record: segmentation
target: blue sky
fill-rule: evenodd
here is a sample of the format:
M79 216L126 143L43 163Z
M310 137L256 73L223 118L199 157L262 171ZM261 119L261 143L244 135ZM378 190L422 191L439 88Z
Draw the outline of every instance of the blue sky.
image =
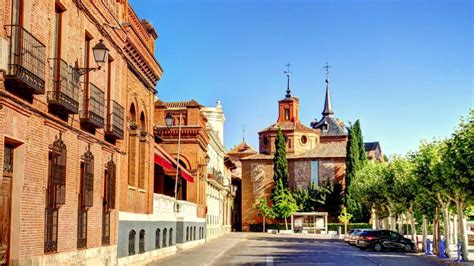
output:
M246 126L246 139L254 148L258 148L258 132L277 120L277 101L285 96L286 80L283 71L288 60L292 65L292 93L300 98L300 116L302 123L308 125L315 118L320 119L324 97L324 63L330 63L331 96L335 115L347 123L360 119L365 141L380 141L385 154L405 153L416 148L421 140L449 136L458 123L460 116L467 114L470 108L474 108L473 69L473 4L470 0L422 1L418 0L362 1L305 1L299 0L255 1L217 0L213 1L151 0L129 0L139 17L148 19L155 27L159 36L156 45L156 56L165 72L157 88L159 97L165 101L187 100L193 98L207 106L215 105L217 98L222 101L226 117L225 134L225 146L229 148L242 141L242 125Z

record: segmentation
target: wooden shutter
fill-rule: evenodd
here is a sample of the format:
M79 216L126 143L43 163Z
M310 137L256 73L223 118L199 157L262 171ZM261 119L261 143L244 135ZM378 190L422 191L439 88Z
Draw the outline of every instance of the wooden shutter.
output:
M88 149L84 155L83 154L82 158L84 162L84 173L83 177L84 179L82 183L83 184L82 191L82 207L87 208L89 208L93 206L93 196L94 174L94 157L92 153L90 151L90 146L89 144Z
M115 209L115 193L116 187L115 189L116 179L116 166L112 158L107 164L107 172L108 174L106 183L107 187L106 192L106 202L108 209Z
M67 153L66 146L62 140L62 133L60 133L59 136L50 147L51 148L50 165L50 177L48 187L48 204L52 207L56 207L59 205L65 204L66 196L65 197L66 191L65 187L66 183L66 165Z

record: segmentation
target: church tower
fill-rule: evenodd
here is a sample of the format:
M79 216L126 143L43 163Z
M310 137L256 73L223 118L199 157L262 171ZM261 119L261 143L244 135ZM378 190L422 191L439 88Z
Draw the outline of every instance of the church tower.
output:
M277 122L259 132L259 152L263 154L273 154L275 151L275 141L278 130L279 127L283 132L286 142L287 154L293 154L303 152L313 149L319 141L317 131L301 124L299 117L299 98L291 95L290 80L290 73L289 68L290 64L287 64L288 70L284 72L287 77L287 83L286 94L284 98L278 101L278 117Z
M325 70L326 68L326 77L325 81L326 85L324 107L322 113L322 117L320 121L315 120L311 123L311 127L315 129L319 129L321 133L320 134L320 143L334 142L347 141L347 135L344 129L344 125L342 121L334 117L334 112L332 106L330 95L329 76L329 70L330 66L326 63Z

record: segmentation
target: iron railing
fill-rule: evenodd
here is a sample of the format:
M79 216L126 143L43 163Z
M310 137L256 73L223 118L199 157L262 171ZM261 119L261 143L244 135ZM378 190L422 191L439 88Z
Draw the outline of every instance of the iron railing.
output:
M104 128L104 92L92 83L84 83L85 89L88 84L89 88L89 97L84 97L83 105L81 113L81 122L87 123L91 125L96 128Z
M105 133L117 139L121 139L121 141L124 137L124 109L120 104L115 101L111 101L111 111L108 115L106 131Z
M48 93L48 101L50 105L63 111L70 114L77 114L79 109L79 74L77 70L73 67L67 64L63 59L57 58L53 58L54 69L53 80L53 90Z
M9 25L6 27L11 29L10 36L10 58L6 80L7 86L17 89L21 89L26 90L34 94L44 94L45 90L45 78L46 46L24 28L19 25Z

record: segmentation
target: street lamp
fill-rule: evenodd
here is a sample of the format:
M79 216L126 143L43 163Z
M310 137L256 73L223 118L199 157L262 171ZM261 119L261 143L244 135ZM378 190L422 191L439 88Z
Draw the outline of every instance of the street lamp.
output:
M92 49L93 53L94 59L97 65L97 67L93 68L87 68L89 67L84 68L80 68L76 67L76 68L78 72L81 76L93 70L100 70L102 66L106 61L108 57L109 50L103 42L102 38Z
M179 166L180 154L181 134L182 115L183 114L179 113L178 135L177 159L176 169L175 184L174 190L175 206L174 211L178 213L177 196L178 183L179 173ZM169 111L165 118L165 122L167 127L170 128L173 126L174 119Z

